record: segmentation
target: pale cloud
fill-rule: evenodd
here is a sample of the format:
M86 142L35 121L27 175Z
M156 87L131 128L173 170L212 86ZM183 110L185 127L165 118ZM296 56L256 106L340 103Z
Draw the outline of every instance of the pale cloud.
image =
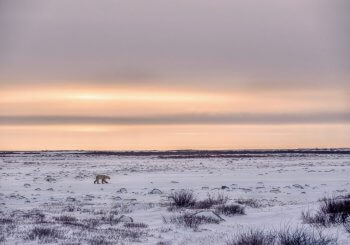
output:
M198 86L224 86L244 85L261 86L265 84L286 87L293 85L304 86L309 84L315 85L348 87L350 64L350 16L350 2L345 0L313 0L261 1L257 0L215 1L208 0L164 1L160 0L140 1L114 1L66 0L52 1L34 0L29 2L13 0L2 0L0 11L0 34L2 38L0 46L0 82L30 82L83 83L144 84L151 83L171 85L177 83Z

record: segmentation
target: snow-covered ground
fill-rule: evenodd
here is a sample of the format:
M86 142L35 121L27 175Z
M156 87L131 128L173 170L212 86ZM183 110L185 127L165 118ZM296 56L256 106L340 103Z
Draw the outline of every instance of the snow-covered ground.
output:
M130 244L134 243L151 244L223 244L240 232L253 228L273 230L298 227L312 227L302 223L301 211L314 210L319 206L319 199L326 197L334 197L350 194L350 155L342 154L303 155L299 154L272 154L261 157L251 157L173 158L160 158L156 156L125 156L97 154L83 154L71 152L26 152L0 155L0 223L2 236L0 240L5 244L33 244L48 242L54 244L110 244L106 241L114 240L116 244ZM202 224L196 230L166 221L171 217L182 212L199 212L194 209L169 211L168 194L181 189L191 190L198 200L206 199L207 195L226 195L229 199L228 203L235 203L239 199L253 198L258 205L254 207L245 206L246 215L221 216L224 220L217 224ZM350 244L350 235L342 225L334 225L323 229L324 234L329 234L338 238L338 244ZM29 237L34 227L48 227L61 232L48 240ZM95 174L105 174L111 177L108 184L93 184ZM74 217L71 221L61 222L60 216ZM131 217L136 227L128 226ZM154 189L160 189L154 194L149 193ZM139 228L137 223L143 223Z

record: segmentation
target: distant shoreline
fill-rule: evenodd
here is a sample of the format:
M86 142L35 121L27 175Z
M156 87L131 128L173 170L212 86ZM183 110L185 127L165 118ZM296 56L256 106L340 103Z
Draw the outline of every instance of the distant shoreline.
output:
M328 148L326 149L313 148L309 149L270 149L258 150L260 149L252 150L178 150L158 151L154 150L146 151L99 151L77 150L63 150L41 151L0 151L0 157L6 157L15 154L23 155L30 154L28 155L53 154L57 153L60 154L69 154L89 156L145 156L163 158L238 158L261 157L268 157L271 155L277 155L281 156L296 155L304 156L309 155L350 155L350 148Z

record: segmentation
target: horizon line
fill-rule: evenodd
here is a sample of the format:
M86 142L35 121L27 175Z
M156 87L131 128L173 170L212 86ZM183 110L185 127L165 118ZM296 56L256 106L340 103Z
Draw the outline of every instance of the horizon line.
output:
M179 149L159 150L155 150L157 149L151 150L146 150L148 149L142 150L94 150L90 149L90 150L83 149L67 150L63 149L57 150L1 150L0 148L0 153L5 152L59 152L57 151L66 152L122 152L120 153L127 152L192 152L190 151L197 152L213 152L228 151L235 152L244 151L248 152L257 151L303 151L307 150L318 151L325 151L346 150L350 150L350 147L324 147L320 148L316 147L309 148L305 148L301 147L303 148L256 148L252 149L246 148L234 149L230 148L222 149Z

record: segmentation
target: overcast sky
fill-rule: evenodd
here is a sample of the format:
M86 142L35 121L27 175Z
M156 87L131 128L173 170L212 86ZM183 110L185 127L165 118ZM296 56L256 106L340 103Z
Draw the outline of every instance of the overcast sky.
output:
M258 148L277 147L302 147L304 128L295 133L291 143L283 135L276 138L281 140L281 145L271 144L265 137L257 143L221 140L214 125L263 125L260 132L256 127L256 137L266 132L266 125L271 125L270 130L284 131L277 125L323 125L325 130L322 140L311 141L306 146L350 146L350 141L342 137L350 131L350 1L346 0L183 0L172 1L158 0L137 1L43 0L20 1L14 0L0 0L0 130L11 145L0 139L0 147L9 149L30 148L26 141L33 129L19 132L8 127L60 126L80 125L101 130L103 125L118 126L145 125L144 132L151 137L146 125L191 125L187 133L195 132L216 135L215 142L202 145L195 141L185 147L237 148L252 147ZM34 148L102 148L97 145L86 145L67 138L56 139L55 145L43 145L53 131L48 129ZM161 136L152 148L182 148L181 141L171 142L172 136L168 134L169 140L165 143ZM133 148L132 142L139 140L136 134L131 130L122 137L131 142L129 148ZM138 144L136 148L148 149L146 136ZM110 149L120 148L120 143L108 139ZM199 132L196 125L209 125L214 128ZM240 130L236 128L226 137L235 137ZM340 128L333 134L329 131L338 123ZM175 135L181 130L168 126ZM16 146L16 139L23 142Z
M216 1L206 0L167 1L161 0L135 1L93 1L87 0L31 1L1 0L0 5L0 65L2 82L13 81L49 82L54 81L67 82L86 81L119 83L150 82L160 82L184 77L185 83L192 83L190 77L201 82L233 85L243 83L276 83L280 85L315 83L325 83L331 86L348 84L350 67L350 2L346 0L263 0Z

